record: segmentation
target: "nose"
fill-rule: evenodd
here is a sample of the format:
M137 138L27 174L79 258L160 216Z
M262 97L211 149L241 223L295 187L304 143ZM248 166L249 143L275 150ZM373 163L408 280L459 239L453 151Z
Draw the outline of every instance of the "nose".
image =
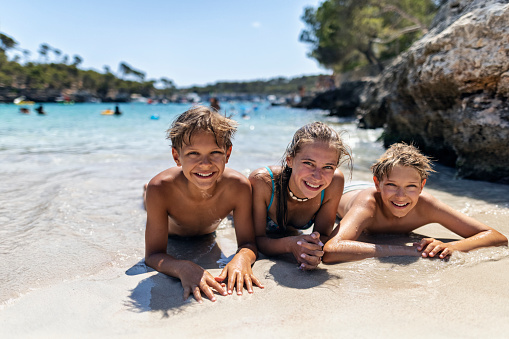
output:
M313 178L317 179L321 179L322 175L321 170L317 168L313 171Z
M403 187L399 187L397 190L396 195L399 196L405 196L405 191Z
M210 158L207 156L203 156L201 159L200 164L205 165L210 165L211 163Z

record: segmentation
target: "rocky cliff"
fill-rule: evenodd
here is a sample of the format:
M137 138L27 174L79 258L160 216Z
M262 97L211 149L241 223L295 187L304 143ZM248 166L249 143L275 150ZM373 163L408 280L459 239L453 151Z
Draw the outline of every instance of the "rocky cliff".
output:
M481 0L452 0L442 6L429 32L385 70L377 83L369 84L361 97L362 101L358 111L361 117L361 124L366 127L384 127L384 141L386 145L400 141L413 142L423 151L442 162L456 167L458 176L475 179L509 183L509 1Z

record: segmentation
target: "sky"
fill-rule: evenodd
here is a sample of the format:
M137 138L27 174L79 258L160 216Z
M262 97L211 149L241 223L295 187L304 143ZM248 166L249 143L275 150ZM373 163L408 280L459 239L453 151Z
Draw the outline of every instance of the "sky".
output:
M303 75L331 74L313 59L307 56L310 46L299 41L299 36L305 25L301 19L305 6L317 7L322 0L258 0L254 1L232 0L149 0L142 1L124 0L50 1L30 0L5 1L0 8L0 31L16 40L19 48L31 51L30 60L40 62L39 47L43 42L58 49L72 61L75 54L84 59L79 68L104 72L104 66L108 66L115 74L121 61L146 74L146 79L158 80L163 77L170 79L179 87L210 84L220 81L245 81L278 77L295 77ZM50 53L50 62L58 59Z

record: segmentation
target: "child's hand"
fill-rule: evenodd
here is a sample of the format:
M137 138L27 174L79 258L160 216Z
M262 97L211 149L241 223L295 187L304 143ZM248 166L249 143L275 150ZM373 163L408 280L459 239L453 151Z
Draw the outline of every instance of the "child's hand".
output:
M249 293L253 293L253 283L260 288L264 288L260 281L255 277L252 271L250 259L239 251L234 257L224 268L219 276L214 279L222 284L228 276L227 293L231 295L235 284L236 284L237 295L242 295L244 284L248 292Z
M309 235L298 236L294 238L298 239L295 244L292 248L293 255L297 260L300 265L300 269L308 270L315 269L320 263L324 253L323 248L324 244L320 240L320 235L318 232L314 232Z
M451 255L454 251L451 244L444 243L440 241L433 238L424 238L418 243L414 243L418 251L422 251L422 257L434 257L439 253L439 258L443 259Z
M228 295L221 284L216 281L212 275L201 267L191 262L186 262L185 266L181 270L179 275L184 291L184 300L186 300L192 292L196 300L202 304L202 300L201 291L212 301L217 301L211 288L215 289L218 292L223 295Z

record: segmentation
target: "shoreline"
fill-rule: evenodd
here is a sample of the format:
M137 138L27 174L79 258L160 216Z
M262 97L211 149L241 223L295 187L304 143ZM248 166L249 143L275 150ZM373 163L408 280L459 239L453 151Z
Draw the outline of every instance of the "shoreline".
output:
M254 272L264 285L265 289L254 288L254 294L218 296L216 303L206 300L200 305L193 298L183 301L180 281L147 268L142 257L132 257L124 262L102 267L98 272L30 291L0 307L0 337L110 337L135 338L172 333L176 337L251 338L284 336L288 337L317 336L328 338L346 337L379 338L407 337L428 338L431 333L438 338L463 337L506 338L509 326L505 318L509 312L509 291L504 287L509 277L509 248L482 248L468 253L456 253L449 261L408 257L392 257L329 265L321 264L317 270L308 272L298 270L295 260L288 256L269 258L261 255L253 267ZM500 204L507 196L505 186L480 182L453 181L445 173L433 177L427 189L454 207L468 213L508 235L509 229L505 224L509 210L509 204ZM218 230L215 239L206 238L190 252L193 258L216 277L221 271L220 267L237 249L231 221L226 221ZM417 236L432 236L444 239L453 239L457 236L437 224L420 227L411 236L401 235L374 236L371 241L382 243L409 243ZM356 171L354 180L369 180L370 173ZM463 196L476 196L466 200Z

